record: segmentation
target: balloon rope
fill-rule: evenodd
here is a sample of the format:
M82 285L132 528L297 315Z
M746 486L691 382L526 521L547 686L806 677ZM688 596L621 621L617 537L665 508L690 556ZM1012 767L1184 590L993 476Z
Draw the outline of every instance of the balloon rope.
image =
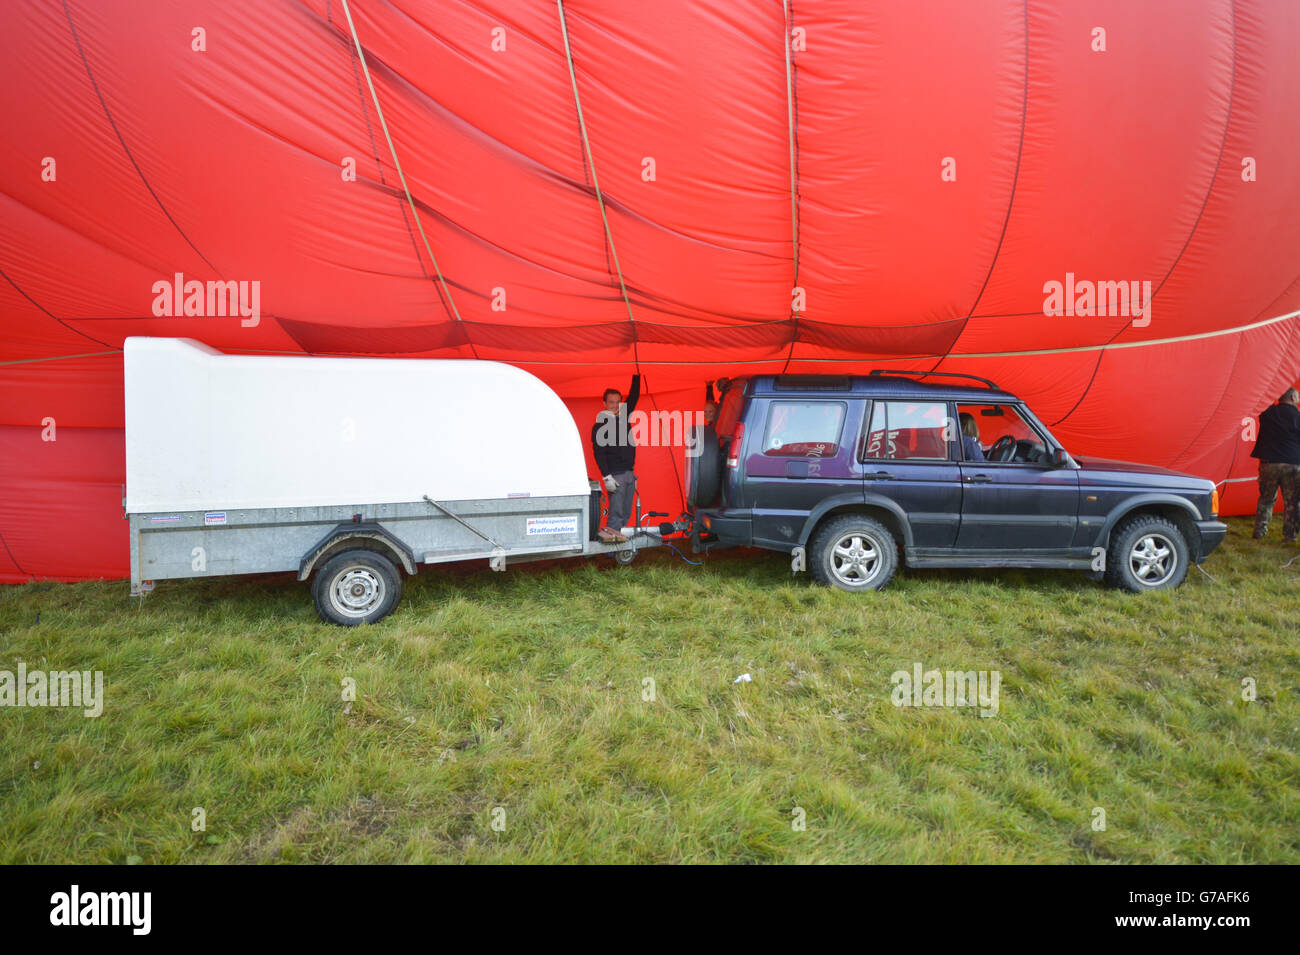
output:
M934 358L951 359L978 358L1012 358L1075 353L1100 352L1162 345L1207 339L1245 332L1300 317L1300 309L1286 314L1241 326L1168 338L1072 347L1003 352L972 353L952 352L941 355L908 355L902 357L909 361ZM846 357L842 358L802 358L801 362L812 364L863 364L863 358ZM651 361L644 364L676 366L681 365L716 365L716 358L693 361L675 360ZM783 358L765 359L739 359L728 361L729 365L756 365L781 363ZM571 361L538 361L529 359L512 362L521 365L576 365L584 363Z
M933 355L909 356L908 360L943 357L952 359L973 358L1006 358L1103 351L1170 344L1218 337L1245 332L1300 317L1300 310L1245 325L1208 332L1176 337L1129 342L1015 352L979 353L949 353L943 356ZM64 355L12 360L0 362L0 366L117 354L121 351ZM518 366L535 365L571 366L589 364L581 361L544 361L525 359L510 362ZM694 361L674 360L650 361L643 364L671 366L716 364L716 358ZM860 364L862 359L851 358L805 358L800 360L812 364ZM254 353L298 355L303 352L283 349L240 349L240 353ZM737 360L728 363L736 365L779 364L782 358ZM1253 482L1254 478L1232 479Z
M1271 325L1300 316L1300 309L1282 315L1236 327L1167 338L1122 342L1112 341L1098 345L1094 345L1020 351L1016 352L977 353L950 352L943 358L999 358L1110 351L1209 339L1244 332Z
M0 366L23 364L69 359L88 358L122 354L121 348L112 351L64 355L43 357L0 361Z
M606 239L632 330L634 363L639 369L638 342L636 328L629 296L618 259L602 193L600 189L580 100L573 57L570 43L563 0L556 0L564 47L575 103L578 122L588 168L590 172L593 188L598 202Z
M799 281L799 239L797 157L797 131L791 46L792 38L789 0L782 0L785 32L784 41L790 169L792 242L792 253L794 278L793 285L796 289ZM781 373L788 370L798 336L798 314L793 306L795 289L791 288L791 313L792 323L790 347Z
M462 321L422 225L422 221L405 177L376 92L363 49L358 36L350 11L348 0L342 0L342 5L358 55L361 67L367 83L382 131L389 147L393 162L425 248L432 264L441 290L448 308L457 322ZM477 357L473 342L466 337L466 341L469 345L472 353Z

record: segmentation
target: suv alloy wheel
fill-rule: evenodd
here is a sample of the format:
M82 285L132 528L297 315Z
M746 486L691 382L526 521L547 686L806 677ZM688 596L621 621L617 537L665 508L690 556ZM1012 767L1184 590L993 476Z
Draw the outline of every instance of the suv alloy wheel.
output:
M1124 520L1112 535L1106 573L1108 582L1115 586L1134 592L1176 588L1183 582L1189 567L1189 549L1181 531L1170 520L1154 515L1138 515Z
M881 589L888 584L897 570L898 550L893 535L879 521L861 514L845 514L822 523L813 536L808 557L811 573L818 582L851 592Z

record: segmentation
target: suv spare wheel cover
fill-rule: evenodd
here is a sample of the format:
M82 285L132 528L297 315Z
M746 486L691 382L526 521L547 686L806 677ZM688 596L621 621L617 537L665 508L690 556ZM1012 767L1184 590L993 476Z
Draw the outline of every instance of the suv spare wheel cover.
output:
M716 429L709 424L693 428L692 444L685 449L687 482L687 504L691 507L703 506L713 502L720 492L721 462Z

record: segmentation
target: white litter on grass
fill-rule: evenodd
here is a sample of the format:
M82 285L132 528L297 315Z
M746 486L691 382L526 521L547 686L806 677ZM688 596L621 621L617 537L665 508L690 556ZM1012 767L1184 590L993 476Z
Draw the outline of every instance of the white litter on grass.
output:
M743 682L748 683L752 682L752 676L748 673L743 673L734 680L733 679L733 683L741 683Z

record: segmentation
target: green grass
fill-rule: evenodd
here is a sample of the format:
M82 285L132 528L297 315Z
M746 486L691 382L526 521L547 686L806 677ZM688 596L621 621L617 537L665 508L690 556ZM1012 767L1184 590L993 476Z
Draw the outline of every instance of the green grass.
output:
M96 720L67 709L0 708L0 862L942 862L1300 862L1300 651L1300 562L1282 567L1300 548L1251 541L1240 518L1221 549L1179 591L1135 597L1066 572L905 572L882 594L855 596L816 587L778 555L721 553L692 568L665 551L645 554L629 569L605 561L425 573L409 581L399 612L376 626L346 630L319 623L305 586L286 575L163 583L147 598L129 598L125 581L0 587L0 668L104 670L106 711ZM974 710L892 706L890 674L920 661L927 668L1001 671L1000 713L983 719ZM1242 701L1242 677L1256 680L1258 699ZM205 809L207 831L191 831L193 808ZM342 701L341 682L353 678L357 701ZM1094 806L1106 810L1106 830L1092 829ZM806 813L806 830L791 826L796 806ZM655 700L643 700L644 679L655 680Z

